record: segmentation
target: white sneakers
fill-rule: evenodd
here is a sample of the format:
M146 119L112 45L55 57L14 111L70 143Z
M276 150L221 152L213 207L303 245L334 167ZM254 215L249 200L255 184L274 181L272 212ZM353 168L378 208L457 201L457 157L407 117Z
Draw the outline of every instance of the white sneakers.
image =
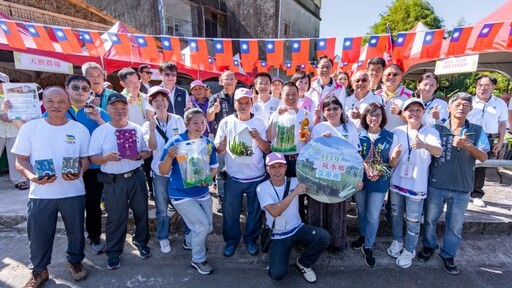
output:
M310 283L313 283L317 281L317 278L315 273L311 268L307 268L301 265L299 262L300 257L298 257L296 261L296 265L297 267L302 273L305 280Z
M481 208L485 208L486 206L485 202L480 198L472 198L473 204L474 205Z
M396 241L398 240L393 240L392 244L391 245L387 250L387 252L391 257L395 258L399 257L403 249L403 243Z
M168 239L162 239L164 240L159 240L161 252L165 254L170 253L171 251L171 247Z
M403 249L402 253L400 255L396 260L396 263L399 267L404 268L408 268L412 265L412 261L416 255L416 251L410 252L406 249Z

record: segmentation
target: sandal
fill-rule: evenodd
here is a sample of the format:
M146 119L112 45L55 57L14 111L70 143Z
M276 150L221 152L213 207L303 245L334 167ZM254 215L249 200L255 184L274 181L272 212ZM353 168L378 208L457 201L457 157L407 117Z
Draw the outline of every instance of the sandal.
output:
M20 190L26 190L30 188L29 183L28 185L27 181L23 181L25 182L22 182L15 184L15 187Z

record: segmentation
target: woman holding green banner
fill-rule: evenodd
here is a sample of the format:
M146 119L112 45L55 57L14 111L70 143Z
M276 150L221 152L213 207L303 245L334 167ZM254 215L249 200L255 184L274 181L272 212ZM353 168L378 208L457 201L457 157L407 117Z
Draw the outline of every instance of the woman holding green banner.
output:
M210 274L214 269L206 260L206 237L213 229L212 201L208 186L216 172L218 166L215 147L212 141L203 135L208 121L200 108L193 108L185 112L184 119L187 130L183 133L171 138L165 146L159 165L159 171L161 175L170 175L172 180L169 184L169 197L171 202L191 230L186 236L186 243L191 244L192 252L192 260L189 264L201 274Z
M340 252L347 246L346 241L347 231L345 219L347 211L345 201L333 204L321 203L309 197L308 208L308 224L326 229L332 236L330 245L327 249L332 252ZM360 150L359 139L357 130L352 123L346 121L346 119L341 102L334 96L328 96L323 101L322 106L322 111L324 118L328 120L320 123L313 128L311 135L312 140L319 137L339 137L349 142L358 150Z

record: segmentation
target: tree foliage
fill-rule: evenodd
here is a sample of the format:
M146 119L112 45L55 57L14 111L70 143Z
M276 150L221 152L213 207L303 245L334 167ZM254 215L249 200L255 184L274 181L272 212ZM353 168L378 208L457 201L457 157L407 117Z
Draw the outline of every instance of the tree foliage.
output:
M370 28L370 35L383 34L387 32L386 24L389 23L393 34L404 31L409 31L420 21L425 25L431 29L439 29L443 27L444 20L435 14L435 12L432 6L428 1L420 0L395 0L390 7L389 5L387 11L380 14L381 19Z

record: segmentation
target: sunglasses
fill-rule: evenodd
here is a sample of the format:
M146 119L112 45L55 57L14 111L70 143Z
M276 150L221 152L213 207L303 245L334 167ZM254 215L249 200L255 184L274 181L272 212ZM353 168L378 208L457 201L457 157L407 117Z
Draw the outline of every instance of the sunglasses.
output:
M73 91L77 92L81 90L83 91L81 92L88 92L90 91L90 87L88 86L82 86L75 84L71 85L72 92Z
M166 77L176 77L177 75L177 73L175 72L163 72L163 75Z
M364 78L360 79L354 79L353 82L358 83L367 83L368 81L368 79L367 78Z
M384 74L384 76L389 77L396 77L400 75L399 73L387 73L389 74Z
M340 107L334 107L332 108L326 108L325 111L328 112L332 112L330 111L334 112L338 112L336 111L340 110Z
M152 75L154 73L151 71L143 71L141 72L149 75Z

